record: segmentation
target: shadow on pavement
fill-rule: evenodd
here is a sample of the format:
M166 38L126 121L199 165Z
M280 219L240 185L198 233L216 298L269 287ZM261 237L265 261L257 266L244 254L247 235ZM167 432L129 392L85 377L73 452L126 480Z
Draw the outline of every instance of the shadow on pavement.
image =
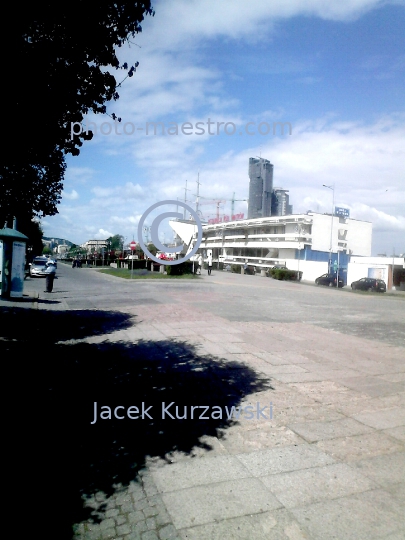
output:
M192 345L170 341L121 342L93 344L83 343L55 343L60 340L68 340L127 327L132 323L129 315L98 311L56 312L35 311L5 314L0 310L0 332L5 339L0 340L0 357L12 359L8 382L18 404L16 415L18 437L14 437L11 446L13 458L18 457L20 473L29 479L31 497L28 508L47 526L39 535L62 540L72 538L72 524L89 519L91 508L83 507L83 499L101 491L110 497L119 485L125 486L136 479L137 473L145 464L147 456L167 457L168 452L179 451L188 454L197 446L210 449L199 441L203 435L217 436L217 430L229 427L235 420L226 418L190 419L190 406L217 406L222 408L236 406L249 394L271 388L267 379L258 378L254 371L241 363L200 356ZM145 409L151 407L142 419L114 419L114 410L118 405L117 415L124 416L128 407L135 406L142 412L142 402ZM162 417L162 402L168 405L175 402L169 409L174 419ZM108 413L104 405L112 410L112 419L100 419L100 412ZM175 418L176 404L179 416L183 416L185 405L188 411L188 419ZM98 419L93 425L95 401L98 408ZM23 325L32 324L31 330L23 333Z
M131 327L134 323L133 316L122 312L91 310L61 311L54 310L50 311L36 311L15 307L0 307L0 336L9 339L15 339L20 340L28 345L29 341L36 351L41 347L49 348L49 346L59 341L64 341L74 339L82 339L89 336L105 334ZM50 300L47 302L56 302Z

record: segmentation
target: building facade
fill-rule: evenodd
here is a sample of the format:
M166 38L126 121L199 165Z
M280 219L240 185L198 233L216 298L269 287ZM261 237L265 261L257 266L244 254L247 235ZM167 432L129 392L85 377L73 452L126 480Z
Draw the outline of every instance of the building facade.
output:
M249 189L248 212L248 219L252 219L271 216L273 185L273 166L268 160L261 158L249 158Z
M274 188L272 198L272 207L271 216L282 216L289 215L293 213L293 209L289 202L289 191L282 188Z
M405 291L405 257L384 257L378 256L376 257L351 257L348 267L348 273L347 282L349 286L353 282L365 277L379 279L383 280L386 284L388 290L395 289Z
M89 253L93 251L97 252L104 248L107 248L107 240L90 240L79 246L84 249Z
M213 260L227 264L242 265L246 263L260 269L266 269L276 265L282 265L292 270L302 271L304 280L314 280L319 276L328 272L330 258L334 271L339 269L339 273L347 282L347 270L350 256L368 257L371 253L372 223L339 216L309 212L304 214L277 216L209 225L203 225L203 240L198 251L205 253L210 248L213 253ZM194 235L194 242L196 237L196 225L192 222L176 225L176 221L170 223L174 230L182 237ZM192 241L189 250L194 246Z

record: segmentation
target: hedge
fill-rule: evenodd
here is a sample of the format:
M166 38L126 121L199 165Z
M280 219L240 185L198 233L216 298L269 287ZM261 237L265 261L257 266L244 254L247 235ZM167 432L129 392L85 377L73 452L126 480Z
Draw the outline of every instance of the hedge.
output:
M294 270L290 270L286 268L270 268L268 272L268 276L278 280L301 280L302 276L302 272L299 272Z
M165 268L167 275L175 275L192 274L193 266L192 262L188 261L175 265L166 265Z

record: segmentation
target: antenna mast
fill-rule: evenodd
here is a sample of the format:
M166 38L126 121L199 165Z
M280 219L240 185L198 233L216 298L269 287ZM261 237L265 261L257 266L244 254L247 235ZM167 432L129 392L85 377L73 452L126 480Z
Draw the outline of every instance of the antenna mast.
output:
M187 179L186 181L186 185L184 189L185 189L185 197L184 201L186 205L187 203L187 191L189 191L189 189L187 187ZM186 208L184 208L184 220L186 220Z

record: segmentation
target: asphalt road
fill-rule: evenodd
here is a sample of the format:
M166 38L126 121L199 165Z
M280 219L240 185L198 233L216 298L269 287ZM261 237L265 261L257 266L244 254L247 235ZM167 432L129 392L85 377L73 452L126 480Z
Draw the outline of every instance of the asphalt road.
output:
M405 345L405 293L380 293L354 292L347 288L337 290L333 288L315 286L311 284L282 282L257 276L245 276L216 271L209 277L206 272L197 280L168 281L126 280L102 274L93 269L74 269L59 262L53 294L44 293L45 282L43 278L26 279L25 292L36 291L39 295L39 307L47 309L123 309L143 305L157 310L161 304L178 304L179 291L185 304L225 318L230 321L259 322L305 323L337 331L344 335L353 335L400 346Z

